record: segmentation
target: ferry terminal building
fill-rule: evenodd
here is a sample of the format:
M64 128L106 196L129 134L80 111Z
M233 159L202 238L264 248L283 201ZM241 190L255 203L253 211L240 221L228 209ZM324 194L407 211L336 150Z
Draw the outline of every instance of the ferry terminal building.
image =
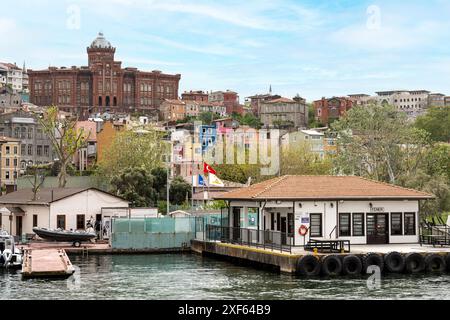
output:
M431 194L352 176L282 176L246 188L222 194L215 197L216 200L225 200L228 204L228 228L239 229L267 230L283 233L282 241L297 246L302 246L310 240L349 240L351 244L410 244L419 243L420 202L435 198ZM306 227L308 231L304 236L298 231ZM240 235L234 232L234 236Z

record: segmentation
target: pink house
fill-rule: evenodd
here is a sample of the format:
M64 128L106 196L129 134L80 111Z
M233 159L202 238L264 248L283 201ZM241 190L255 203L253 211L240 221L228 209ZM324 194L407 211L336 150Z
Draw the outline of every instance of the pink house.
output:
M82 129L85 133L89 135L87 146L78 151L74 156L74 161L75 166L78 170L83 171L87 169L90 165L94 163L97 155L97 124L93 121L78 121L76 125L76 129L78 130Z

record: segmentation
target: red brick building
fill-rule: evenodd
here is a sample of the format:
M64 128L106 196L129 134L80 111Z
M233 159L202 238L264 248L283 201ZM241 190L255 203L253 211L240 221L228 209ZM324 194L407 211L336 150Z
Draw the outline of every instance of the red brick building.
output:
M338 119L344 115L347 111L353 107L353 102L350 98L342 97L334 97L329 99L323 98L320 100L314 102L315 114L316 119L323 124L326 125L333 121Z
M209 98L209 94L202 91L190 91L188 92L184 92L182 95L182 100L185 101L208 102L209 101L208 96Z
M219 103L223 105L226 109L226 114L230 115L234 113L243 114L244 112L244 106L239 103L239 97L238 93L228 90L227 91L223 91L211 92L209 95L209 102L214 103Z
M57 105L63 110L86 116L93 112L138 112L149 113L158 112L161 104L165 99L177 99L181 75L172 75L164 74L160 71L144 72L134 68L122 68L122 62L115 61L114 57L116 49L105 38L101 32L87 49L88 57L88 66L82 67L61 68L51 67L45 70L38 71L28 70L30 91L30 102L40 106Z

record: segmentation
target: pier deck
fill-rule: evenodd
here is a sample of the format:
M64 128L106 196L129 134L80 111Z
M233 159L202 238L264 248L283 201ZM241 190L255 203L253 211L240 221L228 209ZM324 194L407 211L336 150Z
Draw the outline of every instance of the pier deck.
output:
M22 274L24 278L51 277L69 277L74 273L74 269L64 249L49 249L31 250L29 249L24 251L24 259L22 267Z
M290 273L292 274L297 272L299 262L302 257L309 255L313 255L314 252L306 251L301 247L294 247L291 252L280 252L280 250L275 250L259 248L242 245L217 242L206 242L197 240L193 240L191 244L192 251L197 253L221 257L233 260L235 259L257 265L265 265L274 267L285 273ZM359 256L360 258L369 253L374 253L384 257L391 252L397 252L403 255L414 253L418 253L423 256L433 254L437 254L445 257L450 256L450 248L446 247L420 246L420 244L390 244L388 245L352 245L350 253L320 253L314 254L319 260L324 257L330 255L344 256L349 255Z

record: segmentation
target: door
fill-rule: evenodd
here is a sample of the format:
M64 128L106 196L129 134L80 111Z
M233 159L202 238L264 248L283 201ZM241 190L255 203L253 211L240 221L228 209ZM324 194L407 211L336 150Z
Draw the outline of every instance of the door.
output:
M22 234L22 218L24 217L20 216L16 216L16 236L21 236Z
M389 228L388 223L388 214L367 214L367 244L389 244L389 236L388 232Z
M286 245L287 243L287 219L286 217L282 217L281 220L281 244Z
M240 226L241 212L241 208L233 208L233 230L232 232L233 236L233 240L238 241L240 240Z

